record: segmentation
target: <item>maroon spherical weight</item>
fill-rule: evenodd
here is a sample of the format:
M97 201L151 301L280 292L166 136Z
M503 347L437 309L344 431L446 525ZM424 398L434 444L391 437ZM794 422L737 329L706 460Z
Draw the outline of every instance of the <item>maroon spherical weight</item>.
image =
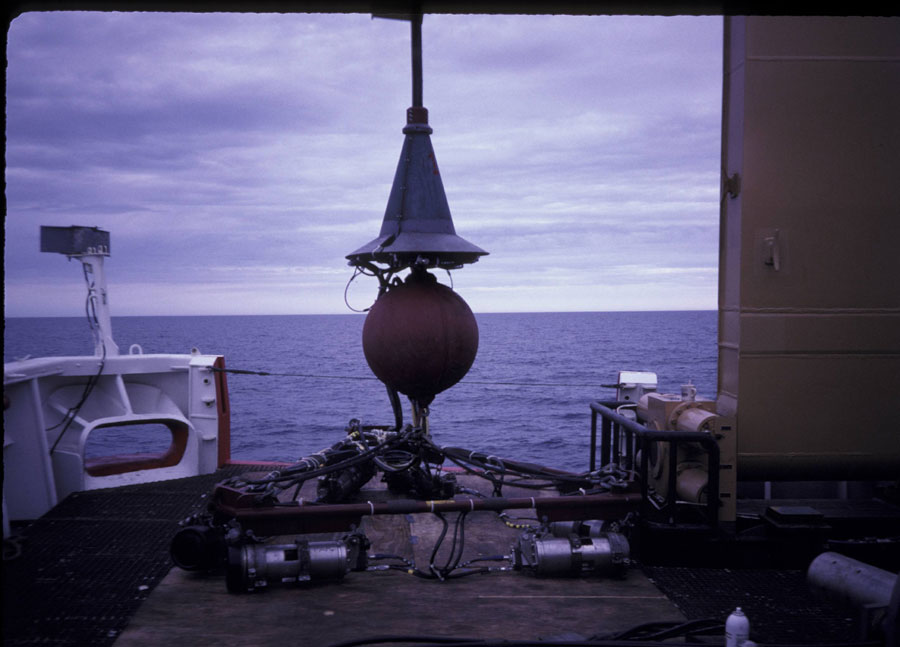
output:
M363 330L363 348L366 359L373 373L388 386L424 405L430 404L436 394L456 384L468 371L474 361L478 346L478 329L474 315L464 300L450 288L437 282L433 275L412 273L403 284L392 286L379 297L368 313Z

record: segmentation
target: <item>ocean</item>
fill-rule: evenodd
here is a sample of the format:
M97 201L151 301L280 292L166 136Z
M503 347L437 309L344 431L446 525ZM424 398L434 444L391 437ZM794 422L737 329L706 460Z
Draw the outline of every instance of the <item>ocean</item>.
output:
M690 379L701 397L716 397L716 311L685 311L681 312L602 312L478 314L479 350L471 370L461 382L436 397L430 408L431 433L437 444L457 446L576 471L587 469L590 428L590 401L613 397L614 390L600 385L615 382L618 370L648 370L658 373L659 391L677 393ZM113 334L123 354L136 342L147 353L187 353L195 346L205 353L225 355L226 368L279 373L297 373L319 377L295 377L228 374L232 430L232 458L243 460L293 461L333 444L342 437L348 421L355 417L365 424L393 424L393 415L384 386L372 376L361 349L362 314L333 315L112 317ZM4 361L29 356L92 354L93 343L84 317L64 318L11 318L5 320ZM96 454L154 450L117 439L98 439L88 450ZM409 422L409 408L403 398L405 422Z

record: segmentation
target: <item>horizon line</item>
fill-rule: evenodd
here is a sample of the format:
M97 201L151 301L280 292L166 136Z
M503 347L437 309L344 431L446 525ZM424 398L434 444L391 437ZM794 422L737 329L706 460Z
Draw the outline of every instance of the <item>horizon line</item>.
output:
M512 314L528 314L532 315L549 314L600 314L633 313L686 312L717 312L719 308L683 308L670 310L666 309L597 310L558 310L536 311L494 311L472 312L476 315ZM111 315L112 318L165 317L250 317L263 316L267 317L284 316L348 316L365 315L367 312L348 312L344 313L325 312L321 313L233 313L229 314L219 313L167 314L145 314ZM85 315L8 315L4 314L4 319L63 318L82 319Z

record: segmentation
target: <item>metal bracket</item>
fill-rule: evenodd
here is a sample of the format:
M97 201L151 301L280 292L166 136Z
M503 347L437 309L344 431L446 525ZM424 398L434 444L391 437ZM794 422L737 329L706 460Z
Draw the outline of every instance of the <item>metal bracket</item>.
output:
M729 197L733 199L739 196L741 188L741 176L736 172L730 176L726 175L723 171L723 185L722 183L723 192L728 194Z

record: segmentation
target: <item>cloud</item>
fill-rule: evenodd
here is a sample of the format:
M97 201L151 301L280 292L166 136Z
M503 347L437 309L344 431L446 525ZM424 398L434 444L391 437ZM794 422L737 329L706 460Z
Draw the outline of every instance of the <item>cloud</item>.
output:
M7 126L6 313L76 314L53 286L80 281L74 266L38 254L38 225L97 225L111 231L113 256L108 263L111 287L130 296L116 301L114 314L244 312L345 312L343 289L351 274L343 256L378 233L402 142L405 111L410 102L408 23L360 15L258 14L186 14L51 12L22 14L10 25L8 53ZM537 302L559 309L664 309L673 290L690 291L692 307L715 308L716 296L722 19L692 17L428 15L423 26L425 97L435 131L432 139L458 233L492 254L455 275L456 286L477 310L528 310ZM526 292L556 286L554 298L540 301ZM55 303L36 304L32 295L52 293Z

